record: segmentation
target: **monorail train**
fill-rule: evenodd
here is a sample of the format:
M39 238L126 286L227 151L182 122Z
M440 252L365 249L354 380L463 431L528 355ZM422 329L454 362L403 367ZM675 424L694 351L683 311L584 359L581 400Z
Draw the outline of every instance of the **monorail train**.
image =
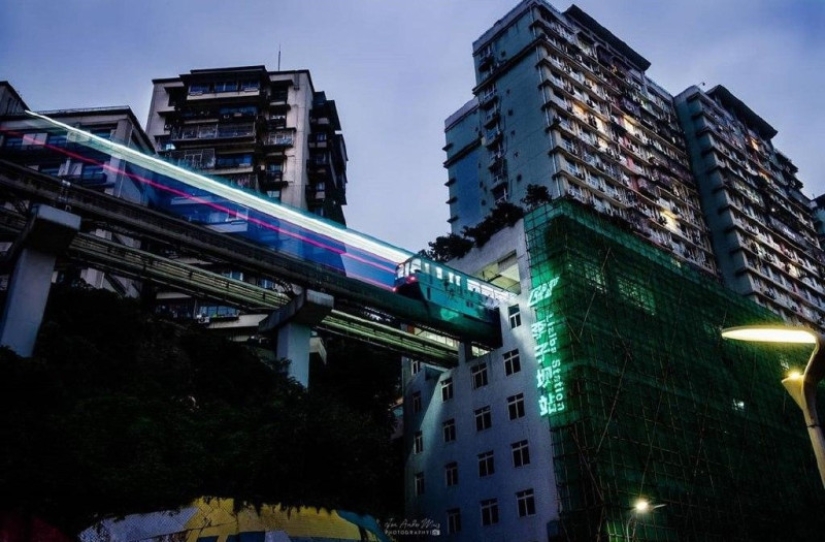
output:
M507 301L513 295L507 291L438 263L415 256L396 266L395 285L394 290L400 294L425 301L430 311L438 311L441 318L466 316L485 322L498 322L497 308L500 301Z

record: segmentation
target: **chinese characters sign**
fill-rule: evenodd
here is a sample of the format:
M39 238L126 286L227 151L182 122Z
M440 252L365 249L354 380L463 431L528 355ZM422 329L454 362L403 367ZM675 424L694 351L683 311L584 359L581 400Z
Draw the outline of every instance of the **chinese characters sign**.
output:
M566 407L566 399L565 386L561 376L562 360L559 354L559 341L557 329L557 317L551 305L553 291L560 279L556 277L536 286L530 293L529 306L535 309L536 320L531 326L531 332L535 345L535 357L538 365L537 374L537 384L540 393L539 400L540 416L546 416L564 411Z

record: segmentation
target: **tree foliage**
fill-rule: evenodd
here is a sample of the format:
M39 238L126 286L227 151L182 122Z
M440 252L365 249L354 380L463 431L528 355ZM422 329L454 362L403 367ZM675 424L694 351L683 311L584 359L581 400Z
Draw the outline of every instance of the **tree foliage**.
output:
M452 233L446 236L439 236L433 241L429 243L429 249L419 251L419 254L434 261L443 262L462 257L468 253L474 246L480 248L485 245L494 234L506 227L511 227L524 216L525 211L521 206L508 202L499 202L483 220L473 227L465 227L460 235Z
M530 210L531 210L541 205L552 201L552 197L546 185L527 184L525 197L520 201Z
M463 234L467 237L472 239L477 247L483 247L494 234L506 227L511 227L520 219L524 216L524 209L517 205L509 202L500 202L491 211L489 215L477 225L472 227L465 227Z
M451 232L449 235L437 237L434 241L429 242L429 249L421 251L421 255L438 262L445 262L453 259L460 258L467 254L473 248L473 241Z
M20 509L40 516L68 532L75 532L102 517L179 507L202 495L232 497L241 502L318 506L368 512L379 516L387 512L384 483L392 469L387 414L381 407L392 392L385 392L387 377L373 386L371 400L357 397L357 389L331 394L304 390L300 385L264 365L251 350L192 327L183 327L142 312L135 302L121 300L106 292L54 289L33 359L20 359L6 348L0 354L0 509Z

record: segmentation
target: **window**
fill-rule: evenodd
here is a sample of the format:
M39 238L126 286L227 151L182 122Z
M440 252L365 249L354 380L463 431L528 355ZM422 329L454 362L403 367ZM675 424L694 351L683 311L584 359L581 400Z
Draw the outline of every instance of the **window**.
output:
M189 92L190 95L194 95L206 93L210 92L210 84L202 84L194 83L190 85Z
M418 454L423 452L423 436L421 431L417 431L414 436L414 453Z
M454 419L449 419L442 424L444 442L451 442L456 440L456 428Z
M461 516L460 509L456 508L447 510L447 534L457 533L461 531Z
M521 371L520 362L520 357L518 349L504 353L503 355L505 370L505 374L508 376Z
M511 445L513 457L514 467L521 467L529 464L530 462L529 445L527 440L522 440Z
M512 420L520 418L525 416L524 396L522 392L518 394L507 398L509 418Z
M477 365L472 368L472 373L473 389L475 389L486 386L488 383L488 377L487 368L486 364L482 363Z
M532 489L521 491L516 493L518 506L518 511L519 517L524 517L536 514L535 507L534 493Z
M458 477L458 467L456 462L452 462L445 465L445 478L447 487L457 485L459 480Z
M443 401L447 401L453 398L453 382L452 378L447 378L441 382L441 393Z
M253 158L251 154L237 154L235 155L228 155L218 156L216 160L216 168L229 168L250 167L252 166Z
M494 199L495 203L499 203L504 202L508 200L508 188L506 184L502 184L497 186L492 189L492 195Z
M105 179L105 175L104 171L103 166L92 164L87 164L83 166L82 173L80 177L81 180L90 181L97 181Z
M411 374L417 374L421 369L421 361L417 359L413 359L411 363Z
M482 431L490 428L492 424L491 421L491 410L489 406L474 410L475 415L475 419L477 431Z
M482 525L487 526L497 524L499 519L497 499L489 499L481 501L481 509Z
M508 317L511 328L515 328L521 326L521 320L520 309L519 305L513 305L508 307Z
M478 455L478 465L479 477L484 477L492 475L495 471L494 462L494 455L493 451L488 451Z
M414 413L420 412L422 408L421 395L420 391L415 391L412 396L412 408Z
M235 81L225 81L223 82L219 82L215 83L214 88L215 93L229 92L233 92L237 91L238 87L238 83Z
M415 474L414 481L415 495L420 495L424 494L425 487L424 484L424 472L420 472Z
M7 149L14 149L18 150L22 148L23 144L23 136L7 136L4 142L4 147Z

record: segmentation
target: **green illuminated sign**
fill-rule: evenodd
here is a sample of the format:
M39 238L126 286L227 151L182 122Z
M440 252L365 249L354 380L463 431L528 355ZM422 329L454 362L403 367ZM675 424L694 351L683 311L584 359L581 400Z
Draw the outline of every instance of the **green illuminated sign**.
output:
M550 280L540 284L531 291L528 303L530 307L534 308L536 315L535 323L531 324L531 334L534 340L535 346L534 354L538 364L537 377L537 383L540 393L539 400L540 416L547 416L564 411L566 407L566 397L565 386L561 376L562 362L558 349L557 315L552 309L551 302L553 291L560 279L556 277Z

